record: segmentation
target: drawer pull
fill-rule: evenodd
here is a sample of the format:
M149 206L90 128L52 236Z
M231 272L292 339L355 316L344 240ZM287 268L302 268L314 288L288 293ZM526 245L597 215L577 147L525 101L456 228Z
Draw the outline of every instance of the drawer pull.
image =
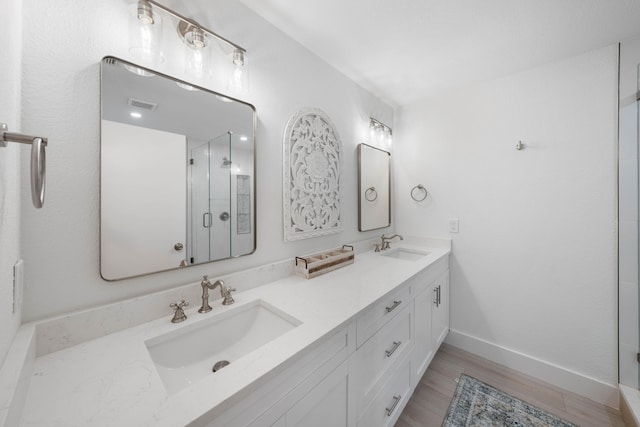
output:
M386 410L387 416L391 416L401 399L401 395L397 395L399 396L393 396L394 400L394 401L390 408L385 408Z
M386 357L391 357L393 353L397 350L402 343L401 341L395 341L394 340L393 345L390 349L386 350L385 351Z
M386 312L388 313L392 311L399 306L402 302L401 300L394 300L392 305L388 307L386 307Z

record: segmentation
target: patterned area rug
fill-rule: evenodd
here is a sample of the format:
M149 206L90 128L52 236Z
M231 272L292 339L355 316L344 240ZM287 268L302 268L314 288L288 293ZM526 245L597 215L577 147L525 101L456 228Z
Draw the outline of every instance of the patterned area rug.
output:
M442 427L489 427L497 426L522 427L526 426L539 427L579 427L525 402L502 392L474 378L461 374L454 396L442 425Z

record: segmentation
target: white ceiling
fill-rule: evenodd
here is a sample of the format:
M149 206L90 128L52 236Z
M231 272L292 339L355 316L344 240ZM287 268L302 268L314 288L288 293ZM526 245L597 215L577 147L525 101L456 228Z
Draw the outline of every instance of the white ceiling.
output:
M395 106L404 105L455 87L504 75L608 45L640 35L640 0L296 0L240 0L246 5L358 83Z

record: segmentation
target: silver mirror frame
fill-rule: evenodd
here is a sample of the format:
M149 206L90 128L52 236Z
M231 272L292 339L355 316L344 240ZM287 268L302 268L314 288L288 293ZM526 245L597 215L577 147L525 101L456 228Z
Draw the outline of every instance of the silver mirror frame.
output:
M100 257L99 264L100 275L103 280L111 282L152 275L153 274L182 269L186 267L191 267L245 256L253 254L257 249L257 217L258 213L257 198L258 185L256 177L257 167L256 137L257 121L257 114L255 106L251 104L233 97L184 81L174 77L122 59L112 56L106 56L100 61L101 66L100 85L101 90L100 95L100 151L102 154L102 124L103 110L102 93L104 80L102 66L106 60L114 60L131 66L143 71L199 91L205 92L222 99L239 103L248 107L252 110L252 122L251 126L252 134L252 148L253 152L252 177L253 193L251 196L251 202L253 203L252 218L250 223L253 231L253 249L249 252L224 258L201 262L196 264L187 264L181 263L179 266L132 275L114 278L106 278L103 274L102 231L102 212L103 208L102 203L102 165L100 165L100 191L99 195L100 199L99 218L100 235L99 254ZM185 205L185 215L187 210Z
M391 224L391 167L390 163L391 153L373 146L362 143L357 147L358 162L358 230L362 232L389 227ZM387 156L387 176L381 178L382 184L386 185L388 191L384 194L383 190L380 186L372 185L370 181L364 177L367 173L370 166L363 163L363 150L368 150L370 149L375 150L381 154ZM386 206L377 206L380 213L386 211L386 222L382 222L372 226L367 226L364 222L363 217L370 205L377 204L381 200L386 198L388 202Z

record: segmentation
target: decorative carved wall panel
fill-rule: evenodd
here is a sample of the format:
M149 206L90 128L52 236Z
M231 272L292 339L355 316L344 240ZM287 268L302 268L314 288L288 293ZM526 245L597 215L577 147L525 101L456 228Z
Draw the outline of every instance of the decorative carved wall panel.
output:
M320 110L308 108L300 111L291 117L286 127L284 137L284 241L292 241L341 232L341 196L340 192L341 158L341 141L335 128L328 116Z

